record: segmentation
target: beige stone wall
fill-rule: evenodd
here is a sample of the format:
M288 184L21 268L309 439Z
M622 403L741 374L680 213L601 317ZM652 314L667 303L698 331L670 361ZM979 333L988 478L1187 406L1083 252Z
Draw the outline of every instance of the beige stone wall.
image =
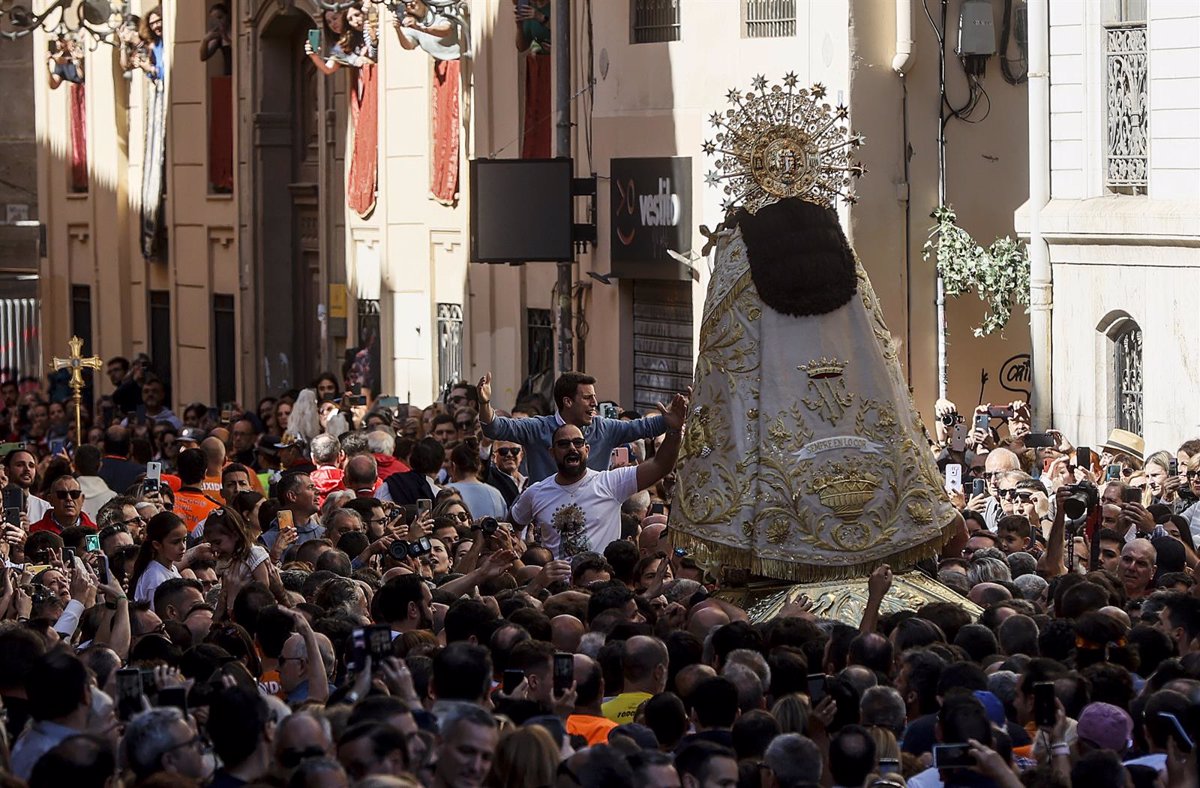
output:
M597 65L591 170L599 174L599 246L575 266L590 329L585 350L588 371L601 379L600 396L632 401L631 282L604 287L585 277L585 271L608 272L608 161L617 156L691 156L693 161L693 224L714 226L720 219L719 195L703 187L703 173L710 167L699 147L709 131L703 118L724 104L724 92L761 72L772 79L794 70L804 83L821 82L850 105L854 127L868 137L861 157L870 172L859 185L860 204L842 212L852 241L879 292L890 329L899 339L918 406L928 417L937 394L935 274L920 255L937 197L937 43L923 15L914 3L915 68L907 78L909 134L913 152L908 185L904 187L902 85L890 66L895 49L894 3L866 0L798 2L798 35L790 38L749 39L742 37L737 4L729 0L696 0L683 5L681 41L662 44L630 44L628 2L593 4L593 33L596 62L608 62L607 74ZM1013 234L1012 213L1027 194L1026 90L1005 84L992 57L985 81L993 106L990 117L975 126L952 121L948 129L948 197L959 213L960 223L986 245L998 236ZM522 306L549 307L553 267L540 264L513 270L492 265L471 268L473 338L469 366L474 377L491 368L497 376L496 399L508 403L523 379ZM1028 318L1019 310L1003 334L976 340L971 331L984 313L978 299L971 294L949 302L949 394L965 410L982 400L1006 401L1024 396L1000 386L1002 373L1014 374L1009 359L1029 353ZM951 99L961 104L967 88L950 46L947 71ZM504 128L506 141L517 133L511 109L488 114L489 128ZM515 67L505 59L488 61L495 71L489 86L512 80ZM707 262L700 260L700 280L692 287L694 311L699 316L707 281ZM501 52L513 31L506 13L495 24ZM580 132L574 138L578 174L589 172ZM584 46L582 22L577 14L576 48ZM574 122L583 123L582 99L576 99ZM959 3L950 2L951 28L955 28ZM905 194L912 200L906 235ZM694 230L693 249L700 249L704 239ZM1027 388L1029 384L1012 380L1011 388Z
M498 402L510 403L526 373L526 308L551 308L554 266L468 266L468 159L519 154L522 57L515 49L512 0L479 0L471 4L473 57L463 62L462 155L459 203L444 207L429 196L431 61L424 53L402 51L384 14L380 61L379 201L371 217L350 216L345 206L345 179L352 132L347 106L350 77L344 71L312 84L311 106L294 117L275 105L280 87L272 81L293 34L309 23L271 0L235 2L236 168L234 195L207 194L207 69L195 55L205 25L203 4L170 0L164 4L172 61L168 184L169 262L147 264L138 253L137 192L141 180L143 77L125 83L105 46L90 55L89 128L95 182L86 198L65 193L65 94L38 88L39 182L50 250L41 267L47 353L67 339L70 284L93 287L95 351L105 356L148 350L147 291L171 293L176 401L213 400L212 295L233 294L238 308L238 394L245 401L301 380L286 373L306 363L340 370L342 353L355 334L354 298L379 295L383 311L383 388L414 402L428 402L438 391L437 303L462 305L465 314L463 375L471 380L492 369ZM601 286L585 272L608 273L609 165L611 157L692 156L693 225L719 222L719 195L703 187L705 115L724 104L724 92L760 73L775 78L794 70L804 83L821 82L850 105L855 126L868 136L861 204L844 214L850 234L883 299L887 320L911 357L911 375L919 406L929 411L936 390L932 271L919 257L935 193L936 66L932 36L918 16L916 67L908 78L910 135L913 149L906 267L900 81L890 68L894 39L893 4L870 0L799 0L796 37L747 40L734 0L691 0L682 6L682 41L631 45L628 2L592 2L591 53L583 4L574 4L574 144L577 174L597 173L599 245L574 267L589 332L579 354L601 383L601 395L628 402L632 397L632 282ZM951 124L949 193L964 225L983 241L1011 231L1012 213L1025 191L1024 89L1003 84L993 58L986 83L994 105L989 120L974 126ZM317 205L311 230L318 252L310 303L301 304L292 272L280 270L277 245L296 229L279 223L280 185L293 176L262 157L304 126L310 108L316 164L304 173ZM978 341L969 336L980 307L968 296L951 304L951 394L966 408L978 399L981 370L989 375L985 398L1003 398L996 382L1003 360L1029 350L1024 315L1018 315L1004 337ZM274 348L316 317L315 310L341 282L348 287L349 318L329 321L307 360L281 359ZM698 317L707 281L708 263L699 259L691 302ZM595 92L581 91L590 53L596 71ZM297 0L295 14L312 14L309 0ZM589 159L584 131L590 123L592 146ZM693 249L704 243L694 228Z

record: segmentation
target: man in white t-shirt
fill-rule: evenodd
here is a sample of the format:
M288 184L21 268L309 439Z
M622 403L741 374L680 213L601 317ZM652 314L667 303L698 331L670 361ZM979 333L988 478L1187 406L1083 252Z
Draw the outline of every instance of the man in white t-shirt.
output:
M511 511L512 520L523 527L532 524L539 529L542 543L558 558L566 558L587 551L602 552L609 543L621 539L621 504L638 491L652 486L672 470L678 454L688 403L687 395L676 394L669 407L659 404L667 427L664 440L652 459L639 465L600 471L587 468L589 448L579 427L564 423L552 435L551 452L558 470L557 474L532 485L514 501Z

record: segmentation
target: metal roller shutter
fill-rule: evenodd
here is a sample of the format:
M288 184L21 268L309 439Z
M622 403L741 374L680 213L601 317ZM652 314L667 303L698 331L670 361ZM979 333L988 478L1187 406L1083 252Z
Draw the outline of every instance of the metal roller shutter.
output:
M668 402L671 396L691 385L693 374L693 350L692 289L690 282L639 280L634 283L633 323L635 408L641 413L661 402Z

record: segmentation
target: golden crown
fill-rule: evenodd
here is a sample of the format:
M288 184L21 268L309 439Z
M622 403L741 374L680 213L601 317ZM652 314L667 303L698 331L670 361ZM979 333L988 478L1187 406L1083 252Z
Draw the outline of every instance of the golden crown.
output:
M709 123L719 130L713 140L706 140L701 147L706 155L719 155L704 180L711 186L723 184L723 206L727 212L741 206L752 214L764 206L791 196L831 208L839 197L849 205L857 201L852 189L852 181L866 172L860 163L850 164L850 151L865 142L863 137L848 130L848 107L819 102L826 97L826 88L818 83L810 89L797 89L798 77L790 71L779 84L769 84L762 74L753 78L752 89L744 93L732 88L727 94L728 110L711 114Z
M800 370L805 372L809 377L815 379L841 376L844 372L846 364L834 358L823 358L813 360L808 363L799 367Z

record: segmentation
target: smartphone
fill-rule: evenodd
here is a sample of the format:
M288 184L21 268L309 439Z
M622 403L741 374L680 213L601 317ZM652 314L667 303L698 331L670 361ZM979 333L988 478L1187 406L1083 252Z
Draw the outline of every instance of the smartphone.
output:
M367 399L365 395L351 395L343 398L342 403L350 407L358 407L366 405Z
M979 431L988 432L990 420L988 413L977 413L974 418L973 429Z
M878 761L878 772L880 775L895 774L900 772L900 764L899 759L893 758L880 758Z
M352 630L347 657L347 662L346 666L349 671L356 672L363 670L365 667L367 653L366 638L366 628L359 627Z
M965 424L956 423L951 429L948 444L951 451L961 452L966 450L966 440L968 433Z
M432 500L427 498L422 498L417 500L417 506L416 513L418 517L424 514L432 512Z
M398 396L382 396L376 399L376 405L380 407L384 407L395 410L399 408L400 402ZM404 418L407 418L407 410L400 415Z
M1039 682L1034 684L1034 715L1036 724L1040 727L1051 727L1057 722L1057 703L1054 682Z
M98 568L98 577L101 584L108 584L110 581L109 558L101 553Z
M119 720L127 721L142 710L142 685L141 670L134 668L124 668L116 671L117 707Z
M653 502L650 507L650 514L655 515L661 515L666 513L666 508L664 502Z
M294 522L292 510L282 509L277 513L277 522L278 530L281 531L294 528Z
M629 450L627 446L619 446L611 450L609 468L611 469L629 466Z
M1123 501L1127 503L1142 503L1142 490L1139 488L1131 486L1126 486L1123 491Z
M1180 721L1175 714L1164 712L1158 712L1157 717L1167 721L1172 725L1172 730L1171 734L1174 738L1180 750L1185 753L1191 753L1194 748L1194 742L1185 729Z
M987 415L991 418L1011 419L1014 415L1014 409L1010 406L1001 406L989 405L988 408Z
M1178 462L1177 458L1172 457L1169 461L1168 470L1168 475L1171 477L1175 477L1179 475Z
M940 769L971 768L977 765L975 760L970 751L970 745L965 743L957 743L953 744L934 744L933 749L933 764L935 768Z
M307 34L308 44L314 52L319 54L321 49L321 31L318 29L308 29Z
M1054 438L1047 433L1028 433L1024 439L1024 445L1028 448L1053 448L1056 444Z
M811 706L814 706L824 699L826 692L826 675L822 673L816 673L807 675L807 687Z
M6 506L4 510L4 521L9 524L18 527L20 526L20 519L21 511L19 507L8 507Z
M1076 466L1090 470L1092 462L1092 455L1089 447L1078 447L1076 450Z
M141 691L153 703L156 698L159 691L154 677L153 671L148 669L140 669Z
M51 456L62 454L66 445L66 440L65 436L60 438L53 438L49 440L49 452Z
M948 490L959 492L963 492L962 477L962 464L952 463L947 465L945 470L946 486Z
M573 654L559 652L554 654L553 673L553 691L556 695L568 691L574 682L574 671Z
M379 666L383 660L394 655L390 625L372 625L365 628L366 653L371 656L374 666Z
M188 714L187 698L187 690L183 687L171 687L158 690L156 705L162 707L175 707L181 710L185 716Z
M506 695L512 695L520 684L524 679L524 672L520 670L506 669L503 674L502 687L502 693Z
M62 556L64 565L70 568L74 568L75 552L74 548L64 547L62 550Z
M985 479L979 478L973 479L972 490L972 497L973 497L985 494L987 490L987 484Z
M1105 473L1105 481L1120 481L1122 468L1120 464L1114 463L1107 466Z
M23 494L20 488L14 487L5 487L3 491L3 505L7 513L10 510L16 510L18 514L17 519L8 521L14 524L19 524L19 514L24 511L25 503Z
M100 543L98 534L86 534L84 540L85 552L100 552Z
M431 543L428 537L420 537L417 541L409 543L408 548L409 555L414 558L422 556L431 552Z
M143 495L148 495L154 493L160 493L161 489L161 479L162 467L161 462L153 461L147 463L146 468L146 472L143 484Z

